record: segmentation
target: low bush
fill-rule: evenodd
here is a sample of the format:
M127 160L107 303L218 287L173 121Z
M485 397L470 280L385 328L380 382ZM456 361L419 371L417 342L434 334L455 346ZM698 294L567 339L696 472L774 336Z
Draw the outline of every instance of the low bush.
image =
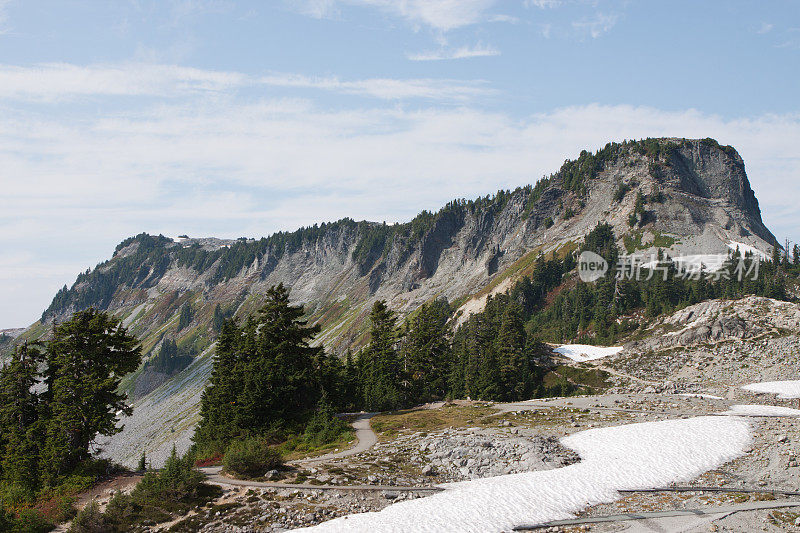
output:
M73 521L68 531L70 533L104 533L108 532L110 528L106 523L105 519L96 501L93 500L83 508L77 515Z
M131 496L138 500L150 500L159 501L165 499L176 501L189 501L194 499L203 483L204 475L193 469L194 458L191 453L179 458L174 447L172 452L161 471L147 473L142 480L135 488Z
M50 522L37 510L28 508L20 511L19 515L15 521L15 524L11 531L22 533L45 533L51 531L55 526Z
M340 436L350 431L350 426L341 419L335 416L333 412L330 408L324 408L317 411L312 417L306 427L304 435L304 441L315 448L338 440Z
M226 451L223 461L224 470L235 475L250 477L257 477L262 476L268 471L282 466L283 462L280 453L263 438L259 437L253 437L232 442Z
M104 513L98 518L95 510L84 510L76 519L84 529L75 529L73 533L91 533L98 531L113 533L120 533L132 530L136 525L161 523L188 512L193 507L203 505L221 494L221 488L204 483L204 476L192 468L196 457L190 453L180 458L173 447L172 453L160 471L147 473L130 494L118 493L111 498Z

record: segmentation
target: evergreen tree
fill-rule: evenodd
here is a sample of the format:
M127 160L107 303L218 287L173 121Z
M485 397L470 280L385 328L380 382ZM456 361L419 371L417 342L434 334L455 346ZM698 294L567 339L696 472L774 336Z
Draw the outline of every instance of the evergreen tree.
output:
M179 318L178 331L180 331L187 327L191 322L193 315L192 310L190 305L187 301L181 308Z
M47 410L42 469L50 483L71 471L90 455L89 445L97 435L112 435L119 432L117 413L131 414L132 408L125 403L125 395L117 392L121 378L138 367L141 357L140 348L135 338L129 335L119 319L94 309L74 313L70 320L56 327L46 352L46 367L44 374L47 390L43 395Z
M409 396L413 399L411 403L421 403L443 399L448 392L447 374L451 365L450 329L447 323L452 312L446 300L437 300L422 305L408 322L401 353L406 375L409 382Z
M404 393L407 383L397 350L399 334L397 327L395 314L387 306L385 301L377 301L373 306L370 314L371 332L371 340L363 355L365 362L364 402L367 409L380 411L396 409L404 402Z
M526 341L521 307L513 301L506 309L502 317L496 340L496 350L499 367L499 374L500 386L499 397L507 401L525 399L526 389L526 380L528 372L525 350Z
M203 395L201 406L201 419L195 437L196 442L204 444L226 444L235 438L299 424L308 417L320 398L322 388L317 371L323 366L330 366L330 360L322 360L322 348L309 346L309 342L319 330L319 326L309 326L301 318L304 313L303 307L290 305L288 290L281 284L268 289L264 306L241 326L232 321L226 322L219 339L210 383Z
M39 396L33 389L39 381L38 366L42 363L43 355L39 346L24 344L16 349L11 359L0 371L0 438L2 438L2 477L5 482L18 488L28 497L32 497L39 483L39 454L41 445L42 423L40 416L41 404Z

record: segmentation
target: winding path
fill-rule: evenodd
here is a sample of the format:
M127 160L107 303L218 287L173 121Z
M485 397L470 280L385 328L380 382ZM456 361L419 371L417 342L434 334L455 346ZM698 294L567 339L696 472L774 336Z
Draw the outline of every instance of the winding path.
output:
M289 461L288 464L313 464L346 457L358 454L368 450L374 446L377 442L377 436L372 429L370 423L370 419L378 413L359 413L351 425L356 431L356 444L352 447L346 450L310 458Z
M441 487L431 486L360 485L332 485L296 484L277 482L262 482L230 478L222 475L222 466L201 468L198 470L205 474L210 483L220 485L265 488L281 488L305 490L331 490L364 491L415 492L437 492L443 490ZM356 431L357 443L352 447L343 451L306 459L295 460L288 463L296 465L300 464L305 465L314 464L355 455L368 450L377 443L377 437L370 425L370 419L378 413L362 413L357 416L352 425Z
M261 482L246 480L242 480L226 477L221 474L221 467L208 467L199 469L202 472L207 476L208 482L218 485L251 487L256 488L276 488L306 490L329 490L352 491L378 491L401 492L438 492L443 490L443 488L434 486L405 486L383 485L326 485L304 484L296 484L277 482Z

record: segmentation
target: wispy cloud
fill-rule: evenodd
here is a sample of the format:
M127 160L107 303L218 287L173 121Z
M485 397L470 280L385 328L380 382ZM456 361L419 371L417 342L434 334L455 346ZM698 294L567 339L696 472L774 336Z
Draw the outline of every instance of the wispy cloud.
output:
M403 79L377 78L353 81L343 81L336 77L311 77L299 75L283 74L277 74L260 78L259 82L267 85L283 87L318 89L391 100L413 98L466 100L475 97L493 94L495 90L491 90L484 81L466 82L457 80L437 79Z
M562 0L524 0L523 5L528 8L551 9L562 5Z
M581 34L587 34L595 39L611 30L615 25L618 19L618 15L608 15L598 12L591 18L574 21L572 24L573 29L577 31Z
M27 67L0 65L0 98L15 98L29 100L53 101L77 96L96 95L125 96L178 96L200 91L219 91L232 89L245 83L246 76L238 73L206 70L168 65L157 65L142 63L82 66L64 63L48 63Z
M240 89L278 87L312 89L391 100L418 98L441 100L453 99L460 101L493 93L483 81L465 81L442 79L405 79L377 78L358 80L344 80L334 77L317 77L280 73L259 76L247 75L236 72L207 70L176 66L144 63L131 63L116 65L97 65L83 66L60 63L54 63L25 67L0 65L0 99L14 99L27 101L56 102L82 97L101 96L121 96L184 97L201 94L228 94ZM482 50L472 51L479 55ZM466 55L470 51L458 52Z
M500 56L500 51L492 46L479 45L472 47L467 46L451 49L443 49L435 51L430 51L407 55L408 59L415 61L433 61L482 57Z
M301 13L318 18L328 17L338 12L339 6L343 4L376 8L386 13L403 19L412 25L431 28L438 31L448 31L485 21L487 17L487 11L495 4L497 0L304 0L294 3L294 7Z
M761 34L766 34L770 32L771 32L774 27L774 25L770 23L765 22L761 22L761 23L760 27L756 30L756 33Z
M289 0L292 6L301 13L318 19L328 18L338 13L337 4L337 0L305 0L295 1Z
M8 32L7 22L8 18L7 10L9 5L11 4L12 0L0 0L0 35Z
M781 43L776 46L779 48L800 49L800 28L789 28L785 33L785 35Z

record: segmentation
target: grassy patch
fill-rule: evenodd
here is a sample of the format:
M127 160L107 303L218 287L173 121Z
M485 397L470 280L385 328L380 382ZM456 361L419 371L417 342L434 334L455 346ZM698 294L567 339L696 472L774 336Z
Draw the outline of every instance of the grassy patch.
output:
M664 234L658 231L654 232L652 241L643 241L644 234L644 230L638 230L623 236L623 244L628 254L631 254L639 250L645 250L649 248L670 248L678 242L675 238Z
M554 371L575 385L588 387L594 390L607 388L609 384L608 380L609 374L602 370L587 366L576 366L567 365L556 368Z
M402 430L421 431L433 431L450 427L483 426L489 426L495 424L498 411L486 405L477 405L473 406L446 406L440 409L423 409L397 412L388 414L377 415L371 419L372 428L378 434L380 439L389 439L395 436Z

